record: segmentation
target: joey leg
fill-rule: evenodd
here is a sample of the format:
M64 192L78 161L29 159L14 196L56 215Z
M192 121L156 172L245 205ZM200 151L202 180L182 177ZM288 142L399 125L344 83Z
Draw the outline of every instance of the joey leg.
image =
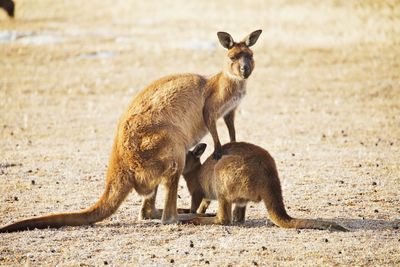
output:
M243 223L245 222L245 218L246 206L241 206L235 205L235 207L233 211L233 222L239 223Z
M191 213L196 213L199 207L203 200L203 194L196 191L196 192L193 193L191 201Z
M203 199L201 203L199 208L197 210L198 213L200 213L204 214L209 206L211 201L207 200L205 200Z
M205 225L215 225L213 224L222 225L227 225L231 223L232 203L229 202L223 199L218 199L218 209L217 216L211 217L201 217L201 214L196 217L192 219L185 220L181 220L181 222L186 224Z
M223 198L219 197L218 198L218 205L217 218L218 224L227 225L231 223L232 221L232 203Z

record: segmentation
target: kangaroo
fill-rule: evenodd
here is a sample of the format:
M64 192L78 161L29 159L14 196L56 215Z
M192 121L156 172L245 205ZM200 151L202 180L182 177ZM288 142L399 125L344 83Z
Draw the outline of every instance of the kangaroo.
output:
M200 144L196 146L194 150L188 151L183 175L185 179L192 198L191 212L195 212L202 203L201 212L205 212L210 200L218 200L218 206L217 215L213 217L196 217L185 221L185 223L202 224L217 224L226 225L234 222L244 222L245 216L246 205L248 201L257 202L264 201L270 218L275 225L285 228L312 229L324 229L342 231L348 231L347 229L333 222L329 222L317 220L293 218L287 214L284 206L279 177L274 160L267 151L255 145L243 142L236 142L226 144L222 147L224 156L217 162L210 157L201 165L200 158L206 148L206 144ZM232 204L235 203L235 207L232 214Z
M0 8L2 8L7 12L8 16L12 18L14 17L15 5L13 1L11 0L0 0Z
M187 151L198 142L209 130L215 143L214 159L221 158L221 146L216 127L216 120L222 116L227 126L231 141L236 141L234 122L235 109L246 92L246 80L254 69L253 51L248 47L254 46L262 30L258 30L251 33L240 42L235 42L229 33L223 32L216 33L222 46L228 49L223 70L210 78L195 74L181 74L164 77L154 82L136 96L120 119L117 128L107 171L105 191L99 200L92 206L80 212L64 213L50 215L23 220L0 228L0 232L10 232L38 228L58 228L64 226L74 226L90 224L100 221L112 215L118 208L129 192L133 189L144 198L139 216L141 219L160 218L164 224L177 223L177 198L178 180L183 171ZM155 209L156 192L159 184L164 184L166 191L164 209Z

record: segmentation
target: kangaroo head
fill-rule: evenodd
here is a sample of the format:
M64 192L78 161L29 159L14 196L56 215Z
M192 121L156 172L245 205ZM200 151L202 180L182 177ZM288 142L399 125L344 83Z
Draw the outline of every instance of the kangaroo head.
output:
M205 143L201 143L197 145L196 146L192 151L188 151L186 155L185 165L183 173L186 179L187 174L198 170L201 166L200 158L201 156L204 152L207 146Z
M255 64L254 65L253 53L250 47L254 45L257 41L262 31L263 30L258 30L251 33L247 36L240 42L235 42L229 33L223 32L218 32L217 35L219 40L221 44L224 48L228 49L227 56L225 62L225 66L224 70L226 74L230 77L241 80L243 79L247 79L253 71Z

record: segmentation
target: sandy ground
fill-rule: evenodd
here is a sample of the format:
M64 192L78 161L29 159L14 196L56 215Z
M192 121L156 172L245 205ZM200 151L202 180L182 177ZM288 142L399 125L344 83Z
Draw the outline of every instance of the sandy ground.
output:
M0 235L0 265L58 265L62 266L141 265L151 266L182 265L246 266L257 265L319 266L335 265L400 266L400 5L394 1L251 1L171 1L163 5L155 1L88 1L17 0L16 20L12 21L0 10L0 226L30 216L85 208L97 200L104 188L104 177L117 120L133 96L153 80L167 74L185 72L212 74L220 70L224 49L217 43L216 32L220 30L228 31L237 39L258 28L265 30L254 48L256 68L248 83L248 92L240 107L236 122L238 140L251 142L266 148L275 157L282 180L285 202L290 214L298 217L331 219L352 230L347 233L333 233L326 231L281 229L269 223L264 204L250 204L245 225L201 227L182 225L163 225L157 220L146 222L137 220L141 199L133 192L112 217L93 226L63 228L58 230L42 230ZM190 198L183 180L180 185L178 203L180 207L189 207ZM218 130L223 141L228 141L227 132L221 120ZM163 203L162 189L156 204L161 207ZM204 140L211 145L208 135ZM209 211L215 211L215 202Z

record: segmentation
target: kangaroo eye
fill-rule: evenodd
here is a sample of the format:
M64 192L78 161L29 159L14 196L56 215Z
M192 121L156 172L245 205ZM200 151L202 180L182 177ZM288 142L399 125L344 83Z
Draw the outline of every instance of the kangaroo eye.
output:
M230 58L233 62L236 58L235 56L231 56Z

